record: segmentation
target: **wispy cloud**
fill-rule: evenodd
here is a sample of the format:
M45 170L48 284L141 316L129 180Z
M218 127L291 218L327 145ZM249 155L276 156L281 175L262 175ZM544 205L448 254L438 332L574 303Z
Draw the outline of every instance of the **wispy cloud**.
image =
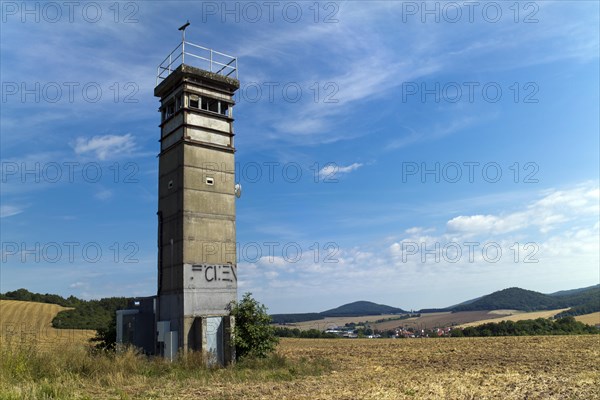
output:
M255 134L269 134L269 143L287 141L294 145L317 145L352 139L373 132L377 119L374 114L373 101L398 89L402 83L428 77L440 73L451 77L468 75L471 80L478 76L470 69L476 59L480 71L503 71L525 65L543 64L571 58L586 60L597 58L597 29L582 20L574 23L567 28L574 36L564 35L564 25L546 23L567 12L577 16L582 10L567 9L559 4L542 5L537 16L543 20L538 24L514 23L513 18L505 18L497 25L482 20L472 24L421 23L419 15L402 24L402 32L389 26L388 20L402 20L402 5L383 2L371 2L367 5L349 1L340 5L339 24L298 24L290 29L279 31L276 25L267 28L269 32L262 32L246 37L237 50L246 61L246 74L260 81L278 81L282 68L279 64L281 58L292 60L310 51L313 63L287 64L284 69L292 76L303 76L302 81L297 82L305 91L305 98L314 97L309 88L316 83L335 83L335 102L325 104L321 87L321 101L301 101L292 104L262 105L258 103L251 106L259 127ZM436 140L475 124L482 119L478 110L469 115L455 118L424 131L421 127L387 145L387 149L396 149L427 140ZM357 126L352 115L359 110L370 123L367 130ZM560 48L566 51L547 50L558 40L565 43ZM345 131L331 128L350 121ZM463 16L468 15L468 10L463 8Z
M447 222L447 231L452 234L462 234L467 236L481 234L500 234L522 230L532 227L539 229L541 233L548 233L562 223L575 220L580 217L587 217L600 214L599 204L600 198L598 188L587 185L583 185L569 190L554 190L546 193L544 197L528 205L526 209L511 213L495 215L463 215L455 217Z
M100 160L105 160L109 158L113 158L130 153L136 148L135 137L129 133L124 135L112 135L94 136L91 138L78 137L72 146L76 154L81 155L91 155Z
M474 116L464 116L462 117L453 117L449 122L448 120L445 124L437 123L428 130L421 129L418 131L411 128L406 128L409 133L397 139L390 141L386 146L386 150L392 150L402 148L418 142L433 140L442 138L468 128L489 118L486 116L472 117Z
M319 176L323 179L324 178L334 178L342 174L347 174L358 169L364 165L361 163L354 163L347 166L340 166L332 164L325 165L319 172Z
M94 196L97 199L104 201L110 199L113 195L113 191L109 189L101 189L101 190L95 193Z
M89 286L89 284L87 283L81 282L80 280L69 285L69 288L76 289L82 288L86 288L86 290Z
M25 208L26 207L15 205L10 205L7 204L0 206L0 218L5 218L17 215L23 212Z

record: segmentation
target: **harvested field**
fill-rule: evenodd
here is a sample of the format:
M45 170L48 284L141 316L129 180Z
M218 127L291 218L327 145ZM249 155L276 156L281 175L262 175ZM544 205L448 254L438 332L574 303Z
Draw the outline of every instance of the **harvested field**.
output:
M380 330L388 330L400 327L422 329L430 329L438 327L444 327L462 324L469 322L492 318L499 318L509 314L492 314L487 311L465 311L453 313L449 312L431 313L423 313L420 317L393 321L387 321L373 325L374 328Z
M463 327L474 326L489 322L499 322L503 320L509 320L514 321L541 318L549 318L567 309L552 310L532 312L526 312L515 310L474 311L423 313L420 317L399 320L397 315L387 315L329 318L285 325L285 327L292 328L298 328L302 330L315 329L324 330L349 323L368 322L372 328L383 331L396 329L401 327L405 328L426 329L453 326L459 326ZM374 322L383 319L388 321ZM593 314L591 314L589 318L594 319Z
M17 346L0 340L0 399L32 399L47 398L70 399L257 399L457 399L599 399L600 373L598 362L600 355L600 336L493 337L481 338L381 339L282 339L277 351L282 356L262 364L209 370L198 365L193 359L172 364L156 359L148 359L130 352L116 355L92 354L84 349L85 335L77 336L72 341L48 340L42 350L32 342L29 346L26 341L47 336L23 336ZM51 331L48 327L52 315L62 307L35 303L9 304L2 301L2 321L20 322Z
M390 314L383 315L371 315L351 317L329 317L319 320L314 320L282 325L277 324L277 326L281 326L289 328L297 328L301 330L307 330L312 329L325 330L339 326L343 326L348 323L368 322L372 324L376 321L384 319L398 318L400 315Z
M68 309L55 304L7 300L0 300L0 323L1 327L0 336L0 341L7 342L24 342L33 343L40 346L49 346L62 345L70 343L85 343L90 338L94 336L95 331L89 330L57 329L52 327L51 322L54 317L60 311Z
M357 340L331 339L282 339L277 351L290 361L254 368L234 368L207 370L193 364L170 368L168 364L126 354L110 359L106 355L94 358L81 352L77 354L69 349L45 357L44 364L31 369L29 364L36 356L11 358L11 352L0 351L3 383L0 389L0 398L17 399L42 398L45 393L56 394L51 398L72 399L192 399L196 398L253 400L258 399L394 399L507 399L575 399L590 400L599 399L600 372L597 361L600 356L600 336L549 336L545 337L523 337ZM306 367L322 369L311 374Z
M294 385L296 394L292 396L282 388L274 387L267 398L351 399L355 398L376 399L599 399L597 388L600 383L600 372L597 361L600 354L600 336L555 336L548 337L453 338L433 339L357 340L306 340L296 339L283 341L280 347L283 353L292 357L328 357L335 361L335 372L312 381L302 381Z
M397 315L384 315L349 317L334 317L285 325L284 327L293 328L298 328L302 330L315 329L324 330L338 326L343 326L348 323L368 322L373 329L384 330L394 329L399 327L424 329L462 324L475 321L493 318L499 318L507 315L511 315L518 311L510 310L498 310L493 312L483 311L470 311L453 313L448 312L425 313L418 317L399 320ZM374 322L380 320L387 320L380 322Z
M570 308L566 308L562 309L550 310L543 311L527 312L523 312L507 316L497 317L494 318L481 320L460 325L462 327L475 326L490 322L511 321L529 320L533 319L542 318L550 318L559 313L567 310Z
M596 325L600 325L600 312L594 312L596 313L592 313L578 316L575 317L576 320L586 324L596 326Z

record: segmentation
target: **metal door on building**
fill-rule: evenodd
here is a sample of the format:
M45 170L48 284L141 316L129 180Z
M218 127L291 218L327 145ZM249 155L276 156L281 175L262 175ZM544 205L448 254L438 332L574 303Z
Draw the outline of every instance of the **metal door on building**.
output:
M206 347L209 357L209 364L217 363L220 365L224 365L224 356L223 333L223 317L206 317Z

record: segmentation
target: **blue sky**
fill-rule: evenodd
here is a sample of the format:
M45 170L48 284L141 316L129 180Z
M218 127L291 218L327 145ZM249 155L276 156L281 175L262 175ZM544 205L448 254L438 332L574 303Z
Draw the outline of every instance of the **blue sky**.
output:
M245 190L237 205L238 273L239 294L250 291L273 312L321 311L354 300L368 300L409 309L445 306L511 286L547 292L599 284L599 5L596 1L480 2L279 2L189 2L143 2L49 3L2 2L1 35L1 155L2 159L0 292L19 288L88 298L153 295L156 289L156 232L159 102L153 95L157 65L182 40L177 28L189 19L188 40L238 57L240 82L235 109L237 178Z

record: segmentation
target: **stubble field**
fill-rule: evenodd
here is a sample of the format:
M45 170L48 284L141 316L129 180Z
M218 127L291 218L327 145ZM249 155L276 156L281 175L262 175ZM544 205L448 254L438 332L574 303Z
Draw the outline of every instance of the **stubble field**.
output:
M600 325L600 312L594 312L596 313L592 313L578 316L575 317L576 320L584 323L590 325Z
M334 370L327 375L294 383L295 394L288 393L285 388L274 386L266 398L361 399L593 399L599 398L600 374L598 363L600 352L600 338L596 336L554 336L548 337L454 338L434 339L358 340L303 340L299 339L283 341L280 348L283 353L292 357L324 357L334 360Z
M16 378L5 371L10 376L0 387L0 399L40 398L89 399L189 399L197 398L218 399L501 399L598 399L600 342L598 336L549 336L544 337L456 338L428 339L346 339L283 339L278 348L278 353L286 357L288 361L262 365L257 369L245 367L205 370L191 363L185 372L127 353L112 359L86 359L87 355L79 349L79 356L64 349L71 360L60 361L49 375L28 375L22 372ZM3 353L2 368L27 368L18 363L9 365ZM52 357L65 357L64 354L47 355L46 364L53 364ZM311 371L316 366L320 371Z
M128 352L116 355L94 354L86 349L90 331L66 336L60 335L48 326L55 309L39 303L3 303L2 325L11 329L0 336L0 399L248 399L516 399L600 399L600 335L580 336L399 339L282 339L276 352L281 356L259 363L243 363L234 367L208 370L192 357L173 364ZM24 326L28 328L25 336L18 330Z
M39 347L49 347L58 348L62 345L67 345L78 342L83 343L95 335L95 331L91 330L59 329L52 328L52 320L57 313L68 308L53 304L8 300L0 300L0 342L5 341L20 342L25 341L30 343L34 343Z

